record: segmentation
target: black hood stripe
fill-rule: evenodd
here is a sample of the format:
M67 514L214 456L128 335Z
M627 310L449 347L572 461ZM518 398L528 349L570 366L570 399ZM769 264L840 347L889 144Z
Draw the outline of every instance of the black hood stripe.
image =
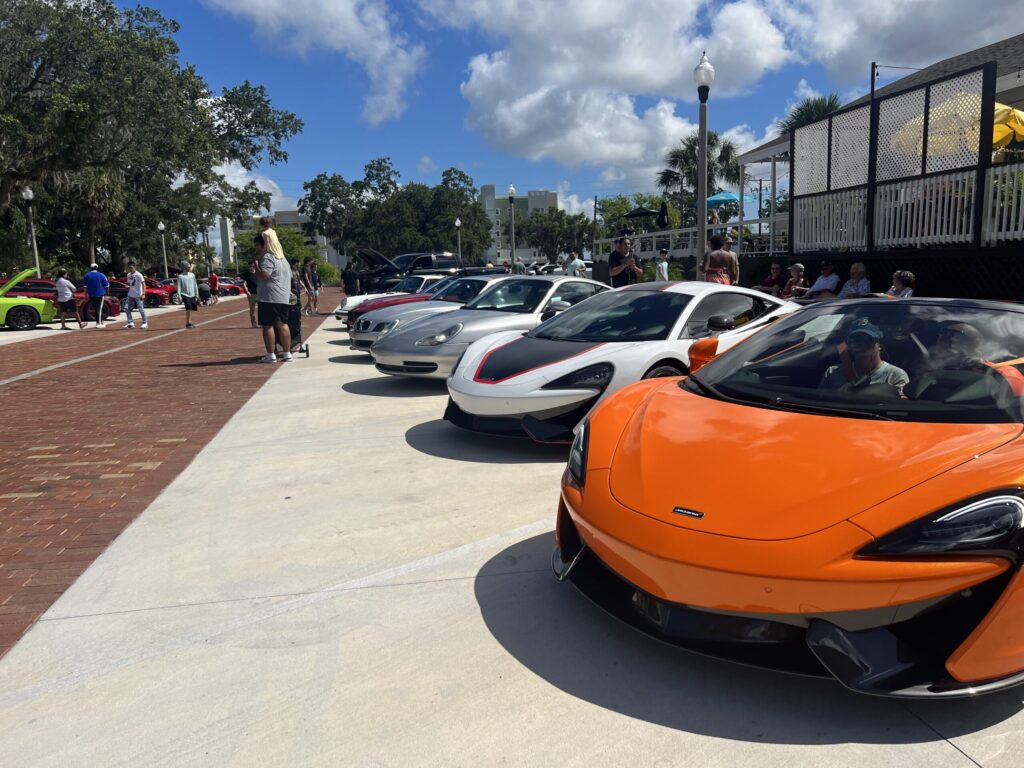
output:
M585 353L597 347L602 346L603 342L567 341L546 339L524 336L489 351L481 361L473 378L477 383L495 384L539 368L557 363Z

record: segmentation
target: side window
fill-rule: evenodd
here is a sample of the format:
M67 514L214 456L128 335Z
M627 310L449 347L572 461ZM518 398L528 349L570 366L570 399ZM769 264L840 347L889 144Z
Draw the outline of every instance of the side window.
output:
M594 295L598 286L592 285L588 283L578 282L566 282L557 287L551 300L556 298L561 301L565 301L571 305L575 305Z
M432 258L429 254L424 256L421 256L415 259L411 267L410 271L418 269L427 269L432 267Z
M749 323L765 311L765 303L758 298L735 293L719 292L703 298L691 312L686 322L684 338L702 338L710 336L712 332L707 328L708 319L715 315L725 315L733 320L737 328Z

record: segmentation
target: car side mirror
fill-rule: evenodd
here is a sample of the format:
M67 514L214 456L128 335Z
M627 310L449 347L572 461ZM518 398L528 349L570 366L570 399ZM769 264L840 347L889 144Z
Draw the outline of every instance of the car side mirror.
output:
M713 332L722 332L731 330L735 328L735 323L733 319L725 315L712 315L707 322L708 329Z
M696 341L690 346L688 354L689 358L689 368L691 373L695 373L706 364L715 358L718 353L718 338L705 338Z
M541 316L541 320L545 321L553 317L560 312L570 308L571 306L568 302L557 300L553 300L548 304L546 309Z

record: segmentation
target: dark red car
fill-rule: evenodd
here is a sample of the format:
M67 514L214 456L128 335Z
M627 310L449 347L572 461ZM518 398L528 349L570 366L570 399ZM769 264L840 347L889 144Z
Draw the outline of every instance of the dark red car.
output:
M346 327L350 330L354 327L358 318L369 312L397 305L424 301L432 297L456 280L458 276L453 276L431 284L421 291L416 293L402 293L388 294L375 299L370 299L357 305L347 313L346 322Z
M39 278L30 278L24 280L11 290L7 295L12 296L22 296L45 299L57 303L57 291L55 281ZM89 301L84 289L79 288L74 294L78 307L80 315L84 321L95 321L95 305ZM105 311L105 317L115 317L121 313L120 303L117 297L109 294L104 297Z
M148 278L144 278L146 286L144 305L148 308L158 307L171 303L171 297L167 290L157 282ZM110 286L108 292L122 302L126 298L128 290L127 279L118 278L109 280Z

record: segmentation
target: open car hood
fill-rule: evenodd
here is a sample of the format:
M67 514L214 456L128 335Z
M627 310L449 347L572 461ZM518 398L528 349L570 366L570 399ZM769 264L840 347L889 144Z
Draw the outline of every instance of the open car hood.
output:
M35 268L29 268L17 274L6 283L0 287L0 296L4 295L22 281L28 277L32 276L35 272Z
M389 259L374 249L365 246L361 246L356 248L356 258L374 268L388 267L396 272L400 271L397 266Z
M625 506L662 522L703 532L746 539L775 540L794 538L823 530L1020 436L1020 424L947 424L880 421L805 414L734 404L695 395L672 383L658 389L630 419L618 441L610 474L611 493ZM692 518L676 507L696 513Z

